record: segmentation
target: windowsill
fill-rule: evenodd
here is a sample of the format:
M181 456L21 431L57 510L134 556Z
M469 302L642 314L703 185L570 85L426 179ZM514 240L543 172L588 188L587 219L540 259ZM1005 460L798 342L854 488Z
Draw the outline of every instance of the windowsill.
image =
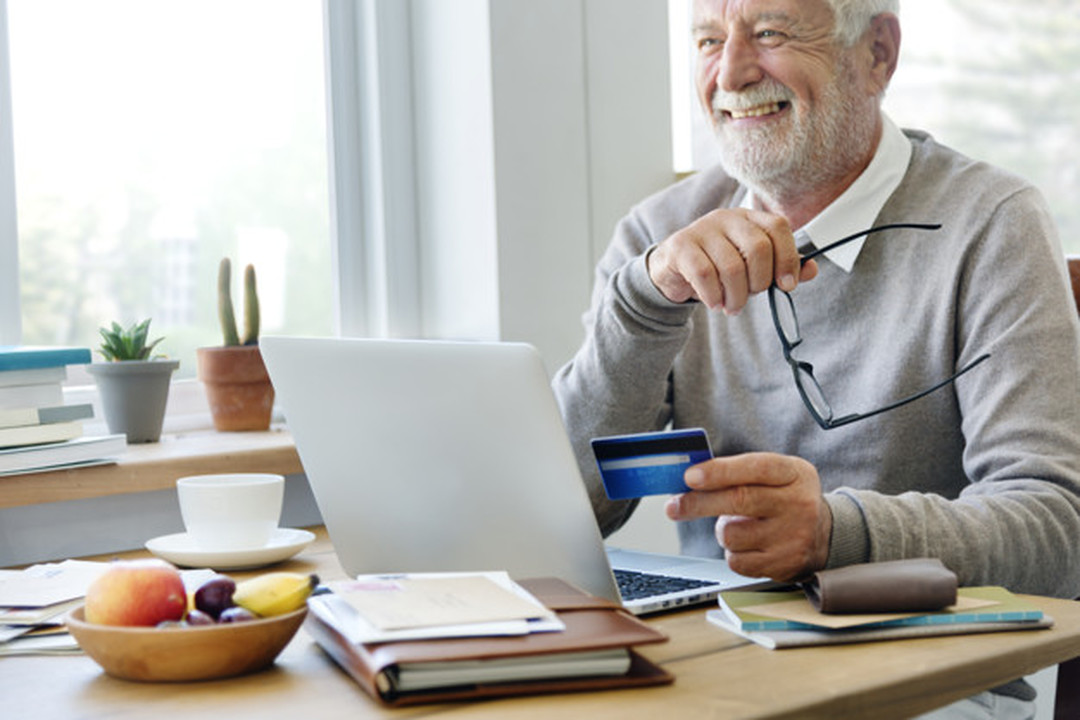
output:
M164 434L160 442L130 446L117 464L84 467L0 477L0 508L6 508L116 495L146 492L173 488L177 479L185 475L230 472L268 472L286 475L302 473L302 467L290 433L277 423L267 432L217 432L212 429Z

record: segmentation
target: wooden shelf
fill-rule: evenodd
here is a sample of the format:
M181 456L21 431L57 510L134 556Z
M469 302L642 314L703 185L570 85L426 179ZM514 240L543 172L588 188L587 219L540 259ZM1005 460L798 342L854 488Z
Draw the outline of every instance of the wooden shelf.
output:
M157 443L130 445L118 463L114 464L0 477L0 509L121 494L145 492L173 488L177 479L186 475L228 472L268 472L286 475L303 471L291 435L284 428L277 427L265 432L242 432L224 433L211 430L166 435Z

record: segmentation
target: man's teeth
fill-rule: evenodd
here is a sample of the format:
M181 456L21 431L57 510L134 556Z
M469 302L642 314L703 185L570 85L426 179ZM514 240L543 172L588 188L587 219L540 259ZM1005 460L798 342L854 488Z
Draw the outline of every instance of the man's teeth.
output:
M758 117L779 112L782 107L778 101L773 103L750 108L737 110L734 109L729 111L732 119L737 120L752 117Z

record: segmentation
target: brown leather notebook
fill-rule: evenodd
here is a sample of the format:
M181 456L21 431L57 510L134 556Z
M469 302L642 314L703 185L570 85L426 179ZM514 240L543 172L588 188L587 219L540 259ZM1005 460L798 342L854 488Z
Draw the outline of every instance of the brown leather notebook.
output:
M505 637L481 637L361 644L348 642L340 632L314 612L309 612L304 627L332 659L374 698L390 706L505 696L593 690L670 684L674 679L671 674L630 649L637 645L665 642L668 637L648 626L612 602L590 595L557 578L540 578L520 581L521 585L557 614L566 627L564 631ZM497 660L568 653L582 653L626 648L630 658L629 671L618 675L592 675L456 685L412 691L399 691L393 677L403 665L450 661Z

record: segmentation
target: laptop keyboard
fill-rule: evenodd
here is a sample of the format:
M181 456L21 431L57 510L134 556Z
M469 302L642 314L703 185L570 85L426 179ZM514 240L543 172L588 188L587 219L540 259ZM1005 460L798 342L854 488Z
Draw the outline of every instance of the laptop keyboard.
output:
M624 601L633 600L707 586L716 584L715 582L679 577L652 574L622 569L613 569L614 575L621 595Z

